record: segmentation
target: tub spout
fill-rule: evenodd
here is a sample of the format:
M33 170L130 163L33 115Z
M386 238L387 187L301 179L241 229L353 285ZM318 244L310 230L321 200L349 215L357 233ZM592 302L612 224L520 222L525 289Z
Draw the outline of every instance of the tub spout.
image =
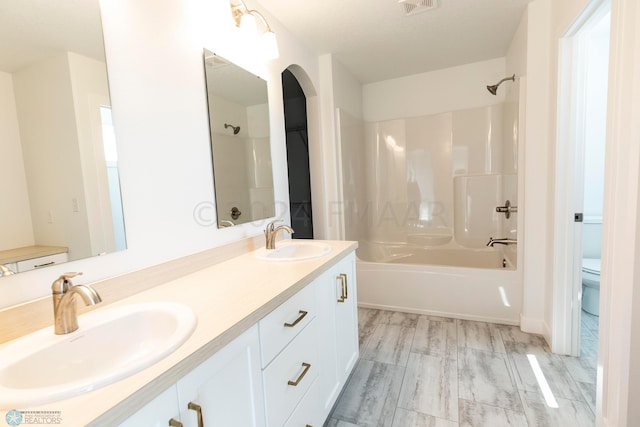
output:
M518 244L516 239L502 238L495 239L491 237L490 236L489 242L485 245L488 247L494 247L495 244L508 245Z

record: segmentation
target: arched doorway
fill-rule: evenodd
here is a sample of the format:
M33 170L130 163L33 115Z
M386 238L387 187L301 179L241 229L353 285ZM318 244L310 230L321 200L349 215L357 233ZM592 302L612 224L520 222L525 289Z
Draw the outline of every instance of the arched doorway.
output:
M309 142L306 104L307 100L303 90L297 79L289 69L285 69L282 74L282 81L286 138L289 192L289 198L291 225L295 232L292 237L298 239L310 239L314 237L313 230L311 184L309 164Z

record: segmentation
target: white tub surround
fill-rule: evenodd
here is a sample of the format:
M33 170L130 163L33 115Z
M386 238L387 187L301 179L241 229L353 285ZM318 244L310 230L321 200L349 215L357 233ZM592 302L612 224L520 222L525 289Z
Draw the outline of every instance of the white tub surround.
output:
M359 305L363 307L376 308L423 314L516 325L520 323L520 313L522 305L522 288L518 273L510 262L508 257L499 250L491 251L455 249L442 250L432 249L414 253L405 259L399 258L391 263L369 262L358 260L357 265ZM505 259L507 268L501 267Z
M332 248L332 253L319 258L295 262L272 262L260 260L251 252L200 270L120 300L107 306L111 307L153 301L169 301L186 305L194 311L198 319L198 326L189 339L173 353L152 366L122 380L77 397L40 406L20 409L43 411L60 411L63 425L73 426L84 425L117 425L155 398L161 396L189 372L206 361L299 291L319 278L333 272L332 268L356 248L356 242L327 241ZM82 315L78 321L82 329Z

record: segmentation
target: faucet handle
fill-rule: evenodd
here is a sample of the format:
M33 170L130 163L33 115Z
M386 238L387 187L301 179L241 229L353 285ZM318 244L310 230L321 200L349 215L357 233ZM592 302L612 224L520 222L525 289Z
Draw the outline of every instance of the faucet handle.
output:
M68 272L62 274L59 278L54 281L52 285L52 294L63 294L67 292L69 288L73 285L69 279L83 274L82 272Z

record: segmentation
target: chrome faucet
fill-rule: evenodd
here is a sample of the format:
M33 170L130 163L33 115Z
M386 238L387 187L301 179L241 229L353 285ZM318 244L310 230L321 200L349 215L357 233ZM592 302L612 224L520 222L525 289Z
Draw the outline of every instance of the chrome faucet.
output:
M485 245L488 247L492 247L496 244L509 245L517 244L517 240L516 239L502 238L495 239L491 237L490 236L489 242Z
M279 222L284 222L280 218L279 220L275 220L269 223L264 231L266 240L266 249L275 249L275 239L279 231L284 230L288 231L291 234L295 233L293 229L287 225L281 225L275 228L275 224Z
M61 335L72 332L78 329L78 324L76 308L76 294L80 295L86 305L94 305L102 301L100 296L93 288L83 285L73 285L69 279L82 274L81 272L78 273L73 272L69 273L65 273L52 283L52 292L54 315L54 326L55 334Z
M5 276L12 275L16 273L8 267L2 264L0 264L0 277Z

